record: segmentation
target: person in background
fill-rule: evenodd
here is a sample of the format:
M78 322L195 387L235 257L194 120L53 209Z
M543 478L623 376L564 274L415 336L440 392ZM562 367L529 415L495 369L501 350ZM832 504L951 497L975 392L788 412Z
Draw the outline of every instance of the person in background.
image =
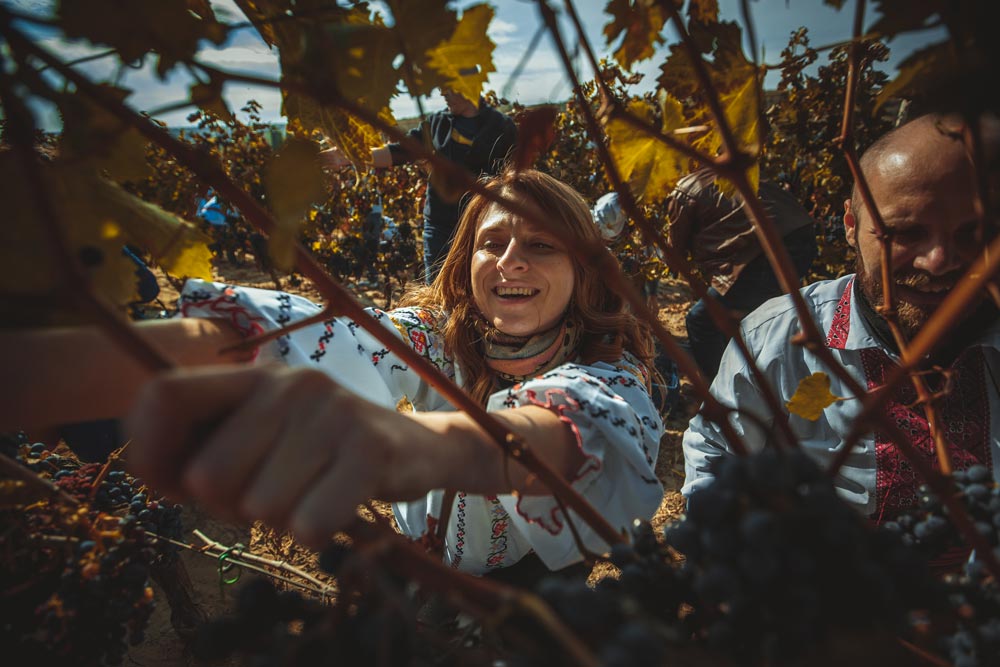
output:
M675 362L665 354L657 342L654 364L658 374L653 385L652 399L665 419L676 406L680 398L680 376ZM626 226L627 217L620 203L618 192L611 192L599 197L592 210L592 217L604 241L612 252L621 239ZM655 278L649 278L643 272L634 252L623 258L618 254L623 270L647 301L647 306L653 314L660 312L657 296L659 281ZM655 253L660 258L659 249L651 249L648 245L643 253L648 257Z
M737 316L741 317L783 291L758 239L740 196L726 196L715 183L715 173L706 167L680 179L670 197L667 207L669 241L679 252L689 252L692 260L709 283L709 293ZM813 220L794 196L781 186L761 180L758 195L779 232L800 278L806 275L818 252ZM703 300L697 300L685 317L691 353L708 381L715 377L728 339L713 321Z
M436 153L462 166L475 176L497 175L502 169L516 142L516 126L509 117L487 104L482 97L476 104L451 88L444 87L440 89L446 103L446 108L432 113L408 133L411 138L423 142L427 136ZM447 252L464 204L464 199L454 200L438 190L429 178L423 210L423 238L425 277L427 284L432 282ZM372 150L372 164L378 169L415 162L418 157L409 154L400 144L392 143ZM338 169L351 164L339 149L333 148L320 153L323 164ZM468 76L478 73L478 68L459 71L461 75Z
M1000 118L985 115L979 122L990 201L983 204L992 217L983 228L976 210L976 180L962 137L965 121L956 115L924 115L884 135L865 152L860 163L875 202L888 229L895 308L904 341L912 341L998 231L995 215L1000 178L996 158L1000 150ZM921 366L936 406L949 456L956 472L980 465L1000 479L1000 311L985 292L950 328ZM869 392L877 391L898 363L900 351L879 308L885 304L881 275L882 249L871 214L856 190L845 204L843 223L848 243L856 250L856 273L806 286L800 291L834 358ZM917 507L922 480L896 445L877 430L866 433L856 444L834 481L842 498L876 523L892 519L900 512ZM803 378L829 369L806 346L793 343L800 322L789 297L772 299L743 320L740 332L781 405L790 398ZM711 392L723 405L738 410L729 419L752 453L777 444L774 420L740 350L730 344ZM805 451L825 466L838 454L858 417L861 401L844 400L831 403L814 422L794 414L783 415ZM682 492L696 503L697 492L713 479L712 460L733 452L717 424L698 414L682 437L687 475ZM900 426L928 467L939 469L936 448L924 410L910 381L897 384L879 416ZM852 398L852 393L836 375L828 374L832 394ZM948 567L947 553L935 565Z

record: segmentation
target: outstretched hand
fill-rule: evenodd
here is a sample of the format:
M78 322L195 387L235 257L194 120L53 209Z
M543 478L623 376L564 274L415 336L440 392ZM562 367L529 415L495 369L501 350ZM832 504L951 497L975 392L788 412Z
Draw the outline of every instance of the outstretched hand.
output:
M342 169L352 163L337 146L319 152L319 158L322 165L334 169Z
M129 466L153 487L175 498L191 498L213 513L229 520L262 520L275 527L291 529L299 541L316 548L324 546L331 535L353 522L357 505L371 498L398 500L414 498L439 485L443 462L435 461L434 444L441 439L416 420L365 401L316 370L263 367L258 368L187 370L165 374L145 385L126 423L132 439Z

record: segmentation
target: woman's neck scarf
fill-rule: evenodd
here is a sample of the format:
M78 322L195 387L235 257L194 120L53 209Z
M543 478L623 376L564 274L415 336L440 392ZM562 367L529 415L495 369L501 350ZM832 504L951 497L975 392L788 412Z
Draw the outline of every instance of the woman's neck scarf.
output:
M500 380L508 383L521 382L536 376L571 360L576 357L582 328L568 318L564 318L560 323L545 331L528 336L517 336L506 334L480 319L480 327L487 366L496 372Z

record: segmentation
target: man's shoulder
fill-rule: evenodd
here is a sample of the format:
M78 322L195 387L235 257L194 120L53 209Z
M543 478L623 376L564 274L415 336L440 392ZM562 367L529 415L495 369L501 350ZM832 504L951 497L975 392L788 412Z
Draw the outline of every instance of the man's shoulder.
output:
M791 330L798 323L799 315L791 297L786 294L768 300L745 317L740 325L745 337L769 336L776 333L777 329ZM817 281L801 288L800 292L814 320L823 331L827 328L849 282L854 275L848 275L837 279Z

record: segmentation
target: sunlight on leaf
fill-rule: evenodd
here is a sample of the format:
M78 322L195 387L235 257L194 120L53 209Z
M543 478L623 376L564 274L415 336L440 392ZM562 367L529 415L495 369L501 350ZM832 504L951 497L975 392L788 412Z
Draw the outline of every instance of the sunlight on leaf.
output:
M761 78L752 62L747 59L742 49L742 34L739 26L732 22L706 22L692 21L689 26L692 40L705 55L704 64L721 103L723 113L738 147L753 156L759 156L762 139L760 135L760 116L762 112ZM673 46L669 57L662 67L658 82L662 90L683 101L683 126L707 125L712 130L692 140L692 146L707 156L717 155L723 144L716 121L708 105L705 93L699 86L693 65L687 52L678 46ZM759 181L759 168L756 163L748 171L748 177L755 190ZM728 196L736 192L728 181L719 181L719 187Z
M450 38L455 31L458 24L457 13L448 7L448 0L432 0L423 2L397 2L393 8L395 24L394 36L403 47L413 66L413 80L407 84L413 84L409 92L413 95L429 95L436 88L446 83L447 79L428 64L429 52ZM407 83L408 77L403 75L403 80Z
M494 42L487 36L487 30L494 15L493 9L489 5L481 4L466 9L454 32L450 38L427 52L428 66L439 74L445 80L445 84L473 103L477 103L489 74L495 71L493 60ZM477 68L477 74L463 74L459 72Z
M290 271L294 264L294 245L298 237L299 229L311 205L322 197L325 192L325 181L318 159L319 148L314 142L293 138L286 143L265 168L264 181L267 192L268 201L275 215L277 227L269 239L269 247L272 260L280 270Z
M100 177L84 164L39 163L37 167L52 204L62 237L96 292L116 304L124 305L138 296L135 266L122 252L125 244L133 244L152 254L154 260L175 275L208 278L211 274L209 238L193 225L128 193L118 185ZM52 295L64 289L62 267L55 256L42 215L32 198L24 194L32 191L19 163L10 152L0 155L0 194L7 203L5 224L0 226L0 313L7 324L39 324L71 321L70 311L53 306Z
M678 179L688 172L687 158L665 144L618 118L612 117L605 128L610 141L610 151L615 162L633 192L643 193L648 204L659 201L670 192ZM648 123L655 123L654 109L647 101L633 100L628 104L627 112ZM661 101L666 122L677 122L680 103L666 95ZM675 128L669 126L668 131Z
M660 35L666 19L665 11L658 4L633 0L610 0L605 8L605 13L612 15L612 21L605 25L603 30L609 49L619 36L623 36L620 44L613 54L618 63L626 70L630 70L636 62L648 59L654 55L656 47L664 43L664 38Z
M825 373L816 372L802 380L792 397L786 404L789 412L814 422L822 415L825 408L837 401L844 398L833 395L830 391L831 380Z

